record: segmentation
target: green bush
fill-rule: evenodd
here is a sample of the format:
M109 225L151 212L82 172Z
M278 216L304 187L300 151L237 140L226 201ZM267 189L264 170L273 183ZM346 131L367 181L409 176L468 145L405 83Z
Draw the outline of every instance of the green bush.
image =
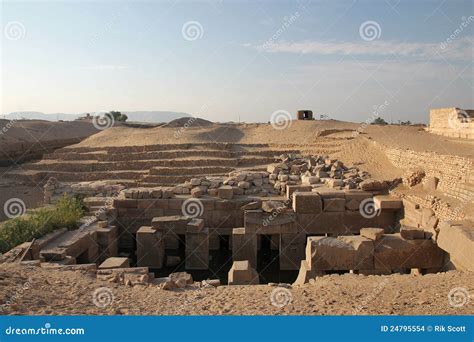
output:
M65 227L71 229L77 228L77 222L84 214L83 203L79 198L63 196L53 207L45 207L36 209L26 215L20 216L10 220L6 221L0 225L0 252L3 253L20 244L45 235L57 229Z

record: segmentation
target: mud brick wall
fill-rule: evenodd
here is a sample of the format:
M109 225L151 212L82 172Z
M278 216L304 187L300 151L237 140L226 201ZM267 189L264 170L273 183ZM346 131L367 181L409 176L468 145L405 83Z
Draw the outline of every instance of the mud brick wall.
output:
M429 131L435 134L451 137L470 139L474 139L474 120L472 120L474 117L474 111L470 110L464 110L465 114L471 118L470 122L465 124L461 124L456 122L456 113L458 112L458 108L453 107L449 108L432 109L430 112L430 120Z
M169 199L115 199L113 205L117 210L117 224L119 228L120 243L120 247L125 248L133 248L134 244L135 235L138 229L142 226L150 226L153 218L164 216L183 216L183 204L186 198L173 198ZM200 198L199 200L202 204L202 215L198 216L204 219L205 226L217 231L221 231L225 234L231 234L232 228L239 227L243 227L244 221L244 211L239 208L255 199L247 198L228 200L223 200L215 198Z
M463 202L472 202L474 198L474 160L464 157L457 156L443 155L431 152L422 152L395 148L391 148L377 144L375 145L383 150L391 162L397 167L404 170L420 168L424 170L427 176L433 176L439 178L438 189L447 195Z

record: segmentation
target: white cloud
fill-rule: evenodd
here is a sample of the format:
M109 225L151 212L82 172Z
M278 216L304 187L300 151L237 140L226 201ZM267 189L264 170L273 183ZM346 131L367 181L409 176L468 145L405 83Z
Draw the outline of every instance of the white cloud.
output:
M392 55L420 59L432 58L436 60L441 59L452 60L471 61L473 57L472 43L474 37L462 37L454 40L447 44L446 42L436 43L415 43L391 41L347 42L325 42L313 41L291 42L283 41L267 43L263 45L251 45L256 49L270 53L286 53L305 54L328 55L351 55L375 57L380 57Z

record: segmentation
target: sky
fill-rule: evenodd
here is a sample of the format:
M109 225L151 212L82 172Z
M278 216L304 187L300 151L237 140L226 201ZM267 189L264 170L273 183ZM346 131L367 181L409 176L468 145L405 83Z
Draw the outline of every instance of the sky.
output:
M28 111L79 113L109 110L133 111L154 110L185 112L214 121L268 122L274 112L283 110L293 114L300 109L311 109L316 114L339 120L362 122L376 114L390 121L428 122L429 108L448 107L474 108L473 81L474 1L451 0L303 1L228 1L5 1L1 0L1 113Z

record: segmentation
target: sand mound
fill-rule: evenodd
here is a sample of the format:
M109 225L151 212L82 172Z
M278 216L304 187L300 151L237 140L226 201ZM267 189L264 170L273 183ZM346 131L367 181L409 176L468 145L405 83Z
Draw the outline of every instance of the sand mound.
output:
M207 127L213 125L213 122L201 118L191 117L181 117L183 118L176 119L171 121L167 124L164 125L164 127Z

